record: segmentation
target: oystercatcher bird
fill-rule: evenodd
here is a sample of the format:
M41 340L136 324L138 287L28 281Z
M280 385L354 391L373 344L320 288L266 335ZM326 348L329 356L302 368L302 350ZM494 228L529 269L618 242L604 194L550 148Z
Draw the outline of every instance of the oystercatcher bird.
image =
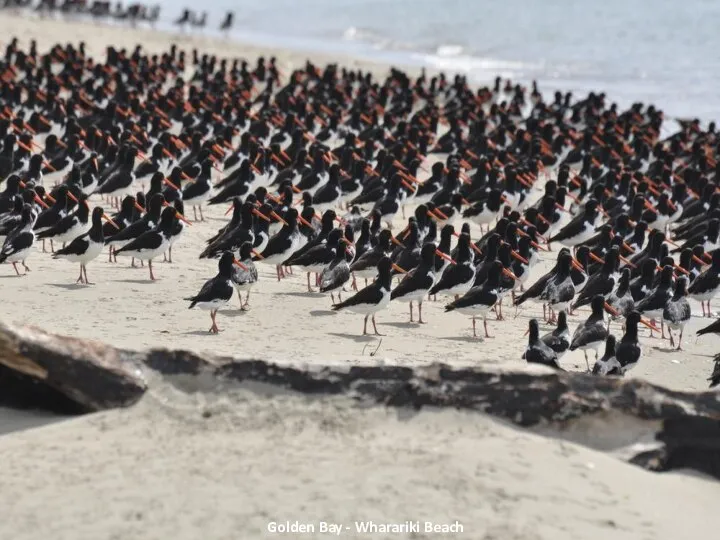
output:
M607 297L612 293L619 278L618 270L619 264L619 250L617 246L613 246L608 252L604 260L602 260L592 254L589 256L597 258L602 263L602 267L600 271L590 276L587 282L581 291L577 299L572 306L573 310L590 303L591 299L597 295Z
M611 375L617 375L622 376L623 373L621 364L616 357L616 338L612 335L608 335L605 342L605 350L603 356L595 361L592 371L593 375L600 375L604 376Z
M569 349L570 343L570 335L567 323L567 315L564 311L560 311L557 317L557 327L550 332L541 337L541 341L555 352L559 361Z
M220 26L220 30L223 31L227 31L231 29L234 23L234 12L230 11L228 11L224 19Z
M343 236L343 231L339 229L332 229L325 240L319 242L298 255L294 255L281 264L286 267L297 266L301 267L303 271L307 273L307 278L308 292L315 292L310 283L310 274L313 272L318 275L323 271L325 267L333 261L338 250L340 240Z
M367 251L361 256L356 259L350 266L350 270L352 274L365 279L367 284L367 279L373 279L377 273L377 267L380 261L383 257L387 256L391 249L391 243L393 242L401 245L388 229L384 229L378 233L377 243L371 250Z
M712 323L705 327L697 331L697 336L713 333L720 334L720 318Z
M48 239L60 242L64 244L87 232L90 228L89 217L90 212L86 195L81 194L79 198L76 211L74 213L67 215L61 219L53 226L37 234L37 239Z
M715 362L713 371L708 379L710 383L709 387L712 388L720 386L720 354L715 356L714 361Z
M119 249L115 251L115 255L124 255L143 260L147 260L149 269L150 278L153 282L156 279L153 273L151 260L164 253L169 248L170 240L175 223L177 219L177 212L175 208L169 206L163 209L158 226L142 234Z
M720 250L717 250L712 253L712 264L698 276L693 282L688 290L689 295L694 299L701 302L704 316L711 317L710 302L716 296L720 287ZM707 311L704 305L707 304Z
M673 266L667 265L662 268L660 275L660 281L657 287L651 291L648 295L637 303L635 308L639 313L643 314L652 319L657 319L662 317L666 305L673 295L672 287L673 283ZM661 323L661 328L662 338L665 339L664 330L664 323Z
M192 206L194 214L195 221L197 221L197 211L199 208L200 214L200 221L204 221L204 217L202 211L202 205L211 197L213 188L211 183L212 163L211 159L206 159L202 164L200 173L193 182L185 186L182 191L182 198L185 204Z
M379 262L377 268L377 276L375 281L346 300L332 306L332 311L339 311L345 309L357 313L365 315L364 322L363 335L367 335L367 322L369 317L371 317L375 335L382 335L377 330L375 318L375 314L388 306L390 302L391 288L391 273L393 269L401 271L397 266L393 264L389 257L383 257Z
M539 325L536 319L529 320L529 331L528 344L522 358L529 363L535 363L562 370L558 363L558 356L555 351L540 339L539 334Z
M629 269L625 268L621 272L617 287L613 291L606 299L607 303L618 313L620 318L625 318L629 312L633 310L635 303L630 288L630 273ZM608 326L612 320L619 318L613 314L608 321Z
M339 239L339 244L333 260L322 270L319 280L319 289L321 293L325 293L330 292L332 304L335 304L334 291L338 290L338 295L339 301L342 301L340 289L349 281L351 276L350 267L347 255L349 242L347 238L343 237Z
M616 347L615 356L621 367L622 374L624 374L635 366L643 353L638 338L638 324L642 322L647 325L642 319L639 312L635 310L626 317L625 332L622 338Z
M501 287L500 282L501 274L504 274L514 279L515 277L510 271L503 267L502 262L495 260L489 270L487 279L482 285L472 288L462 296L445 307L446 312L457 310L461 313L472 317L473 327L473 337L477 338L476 329L476 317L483 317L485 337L490 338L487 327L487 322L486 318L487 314L498 301L501 297Z
M587 355L587 351L591 349L595 351L595 360L597 361L599 348L608 336L608 332L605 326L604 315L604 307L605 303L604 299L601 295L597 295L591 299L591 307L592 311L588 319L577 327L573 334L573 338L571 342L569 350L572 351L579 349L583 350L587 366L588 373L590 370L589 361Z
M238 293L242 311L249 309L249 298L251 290L258 279L258 274L257 269L253 261L253 244L250 242L244 242L240 248L239 253L239 260L245 268L239 266L233 269L232 282ZM246 297L244 303L242 299L242 291L246 291Z
M159 222L164 201L163 194L157 193L150 200L147 206L147 210L143 216L130 224L113 236L105 239L105 243L112 251L116 260L116 249L121 246L137 238L143 234L155 228ZM134 267L134 258L132 263Z
M391 300L399 300L405 302L409 302L410 308L410 322L414 322L413 315L413 301L417 302L419 315L418 322L424 324L422 317L422 304L425 297L429 292L435 282L436 277L435 270L435 259L436 255L446 259L451 257L439 251L433 243L428 243L421 246L420 263L406 274L398 285L391 293Z
M234 289L232 281L233 273L233 265L243 270L247 270L247 267L237 260L231 252L224 252L220 258L218 265L218 274L205 283L198 294L184 299L191 302L189 308L190 310L197 306L201 309L209 310L212 322L212 326L209 330L210 333L219 333L219 329L216 323L216 316L219 309L227 305L234 293ZM171 208L166 208L163 212L162 220L168 215L168 220L174 219L174 215Z
M597 200L593 199L589 199L585 205L584 211L576 216L555 235L548 239L548 243L559 242L568 247L574 247L592 238L595 234L595 229L598 216L598 210L599 204Z
M461 233L458 243L458 250L455 264L450 265L444 272L436 284L430 289L429 294L434 295L441 293L449 295L455 295L456 299L470 290L474 283L475 279L475 268L474 259L470 250L470 238L469 234Z
M555 322L555 311L566 311L568 306L573 300L575 293L575 287L572 275L572 268L580 268L580 264L572 258L568 250L559 253L557 268L543 289L539 296L540 301L548 303L550 315L549 322Z
M25 261L31 252L35 241L35 235L33 228L35 218L31 205L25 205L22 212L21 220L15 229L8 234L0 250L0 264L7 262L11 262L18 276L21 275L17 268L17 262L21 263L26 272L30 270Z
M289 208L282 220L283 226L281 230L270 238L267 245L264 250L254 257L253 261L261 261L267 264L273 264L276 266L277 278L279 282L285 275L281 265L293 253L302 245L302 234L298 229L298 221L309 227L313 226L299 214L296 208Z
M668 329L671 347L675 346L672 330L679 330L679 335L677 345L677 350L681 350L682 337L685 324L690 320L691 314L691 310L690 305L687 299L687 290L688 280L686 276L681 276L676 280L674 293L672 297L666 304L663 311L662 318Z
M62 258L74 262L80 262L80 274L75 283L91 284L87 277L86 265L91 261L98 257L104 247L103 218L107 219L109 224L114 225L119 228L112 220L105 215L103 208L96 206L93 210L91 220L92 224L90 230L86 233L79 236L72 240L67 246L55 252L52 256L55 259Z

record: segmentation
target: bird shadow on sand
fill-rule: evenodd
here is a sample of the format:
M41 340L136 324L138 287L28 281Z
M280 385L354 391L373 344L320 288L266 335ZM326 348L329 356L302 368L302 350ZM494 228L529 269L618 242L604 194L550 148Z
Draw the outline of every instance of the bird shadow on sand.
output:
M418 328L424 326L424 325L417 322L411 322L392 322L378 323L382 326L388 326L398 328Z
M313 298L317 298L323 296L319 293L315 292L309 292L282 292L276 293L276 296L283 296L298 297Z
M115 280L115 282L125 283L140 284L149 284L154 283L154 281L149 279L118 279L120 280Z
M676 348L674 347L653 346L652 349L657 351L660 352L669 353L673 353L678 352Z
M319 317L332 316L337 315L337 312L329 310L313 310L309 312L309 314L314 317Z
M90 286L85 284L77 283L50 283L51 286L67 290L73 290L84 289Z
M219 334L214 334L206 330L194 330L192 331L188 331L183 333L184 335L201 336L215 336Z
M486 339L481 337L463 336L443 336L439 338L441 339L451 341L456 341L472 343L483 343Z
M220 312L222 316L233 318L246 316L249 312L249 310L243 310L239 308L234 309L222 310Z
M339 337L352 340L358 342L364 342L377 341L384 336L368 335L348 334L344 333L334 332L327 333L332 336Z
M9 275L4 275L0 276L0 278L7 279L14 279L21 278L26 276L26 274L16 275L18 274L7 274Z

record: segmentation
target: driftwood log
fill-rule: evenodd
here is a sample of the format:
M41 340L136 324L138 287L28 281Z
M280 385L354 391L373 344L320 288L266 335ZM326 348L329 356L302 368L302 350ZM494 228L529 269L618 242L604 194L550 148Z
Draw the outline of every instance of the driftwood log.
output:
M441 364L418 368L381 365L367 366L299 366L273 364L265 361L209 357L190 352L159 349L142 352L126 351L96 342L52 335L35 328L0 324L0 402L16 406L32 406L67 412L93 411L131 405L141 398L148 387L142 374L144 365L166 375L209 374L225 380L261 382L308 394L344 395L389 406L419 408L426 406L472 409L503 418L523 427L551 424L566 425L577 419L600 413L617 412L642 420L661 421L662 428L656 435L660 448L633 456L630 461L646 468L659 471L680 468L693 468L720 478L720 392L677 392L634 379L603 378L585 374L537 369L506 371L485 368L457 369Z

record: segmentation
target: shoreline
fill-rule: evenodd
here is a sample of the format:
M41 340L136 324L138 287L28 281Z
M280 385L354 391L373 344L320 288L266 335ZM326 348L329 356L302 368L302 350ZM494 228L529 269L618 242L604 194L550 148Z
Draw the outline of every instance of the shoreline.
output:
M311 58L314 63L338 63L349 68L358 68L378 74L384 73L392 67L397 67L412 76L418 76L423 68L430 77L442 72L451 77L457 74L466 76L473 87L491 86L497 74L529 87L534 77L518 76L514 69L524 63L463 54L463 49L456 55L449 45L446 52L441 50L427 51L399 48L382 48L370 41L349 39L341 37L323 39L315 37L287 36L258 32L241 27L224 37L219 31L209 29L201 33L175 31L168 20L161 20L155 28L145 24L134 26L91 21L84 18L40 17L35 14L0 12L0 19L8 18L18 22L18 29L10 34L19 38L29 34L38 34L38 44L42 46L45 35L54 31L57 25L72 27L76 25L87 31L101 30L104 42L116 44L122 43L129 48L140 42L148 51L159 52L163 50L162 44L170 41L186 48L197 48L203 52L229 58L242 57L249 59L275 55L284 67L300 64ZM580 79L562 77L554 78L536 77L541 90L549 95L556 90L584 95L593 90L606 91ZM643 96L639 92L631 97L620 98L609 93L608 98L622 107L628 106L634 101L643 101ZM660 135L667 136L676 131L675 116L668 113ZM94 50L89 45L88 50L94 54L104 54L104 50ZM703 123L716 119L700 117ZM38 25L38 30L27 26ZM76 41L84 39L80 35Z

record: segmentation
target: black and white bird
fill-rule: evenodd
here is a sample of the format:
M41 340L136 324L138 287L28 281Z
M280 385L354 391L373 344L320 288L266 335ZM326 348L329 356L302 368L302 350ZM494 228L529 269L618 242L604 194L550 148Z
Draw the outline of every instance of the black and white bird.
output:
M690 320L691 314L691 309L687 297L687 290L688 280L686 276L681 276L676 281L674 294L665 305L662 316L663 321L668 328L671 347L675 346L673 334L673 330L679 330L679 336L677 342L677 350L681 350L682 337L685 324Z
M615 356L621 367L622 374L624 374L635 366L639 360L642 354L642 349L639 342L638 335L638 324L642 322L647 325L649 324L643 321L639 312L636 310L630 313L626 318L624 335L616 347Z
M91 261L98 257L104 248L104 235L102 219L105 217L110 223L114 223L104 214L102 207L95 207L92 213L90 230L86 233L79 236L74 239L65 247L55 252L52 256L55 259L61 258L73 262L80 263L80 273L76 283L91 284L87 277L86 265Z
M303 241L302 234L298 229L298 220L302 220L306 226L311 226L306 220L299 215L297 209L293 208L289 208L283 218L283 226L279 232L270 238L265 249L256 256L254 260L259 261L276 266L277 278L279 282L284 275L281 265L289 256L299 249Z
M534 318L529 321L529 331L528 344L522 358L529 363L534 363L543 365L557 369L562 369L558 363L558 354L539 337L539 328L538 321Z
M25 205L22 211L22 215L21 220L17 227L7 235L0 251L0 264L6 262L10 262L13 266L18 276L21 275L17 268L17 262L21 263L26 272L30 270L25 261L32 251L35 240L35 235L33 228L35 217L31 205Z
M589 361L587 355L588 350L595 350L595 359L597 362L598 356L598 350L605 341L608 335L604 319L604 298L600 295L596 295L591 301L591 306L592 312L586 321L582 323L575 329L569 350L572 351L579 349L583 350L587 366L587 370L590 371Z
M434 284L436 279L435 266L435 255L449 258L449 256L438 251L434 243L427 243L422 246L420 263L406 274L398 285L391 293L391 300L399 300L405 302L409 302L410 310L410 322L414 322L413 313L413 302L416 302L418 306L418 323L423 324L422 315L422 304L424 299L427 295Z
M616 338L612 335L608 335L605 344L605 351L602 357L596 360L592 370L592 374L605 376L610 375L623 375L622 367L616 357Z
M153 273L152 264L153 259L163 254L169 248L170 240L177 218L177 212L174 207L167 206L162 212L159 223L156 227L142 234L119 249L115 251L115 255L124 255L139 259L148 261L150 279L154 281L156 279Z
M216 316L219 309L227 305L234 293L234 288L232 283L233 269L233 265L237 266L241 269L248 269L244 265L235 259L234 255L230 252L224 252L218 263L218 274L205 283L198 294L192 297L186 298L190 303L189 309L196 307L210 311L210 316L212 321L212 325L208 332L217 334L219 329L216 323ZM166 208L163 213L162 220L170 220L174 218L173 214L169 213L170 208Z
M501 286L500 281L502 273L514 279L515 277L509 270L505 269L500 261L495 260L488 269L487 278L483 284L473 287L464 295L449 304L445 308L446 312L458 310L461 314L472 316L473 330L473 337L477 337L476 330L476 319L482 316L484 324L485 337L490 338L487 327L487 314L501 298Z
M715 356L714 361L715 362L713 370L710 377L708 379L710 383L709 387L712 388L716 387L720 388L720 354Z
M559 311L557 318L557 327L550 332L541 337L541 341L555 352L559 361L569 349L570 343L570 335L567 320L567 314L563 311Z
M335 304L334 291L338 291L338 299L342 302L341 293L342 288L350 279L351 274L350 269L350 264L346 255L348 251L348 240L345 238L339 238L339 245L334 258L321 272L319 282L319 289L321 293L330 293L332 303Z
M700 302L703 310L703 316L711 316L710 306L710 302L717 294L720 289L720 250L717 250L712 253L712 264L702 272L693 282L688 290L690 297ZM705 307L707 304L707 311Z
M375 318L375 314L384 309L389 305L391 298L391 273L393 269L400 271L392 262L389 257L383 257L379 262L377 268L377 276L375 281L346 300L332 306L331 310L338 311L346 309L353 312L365 315L364 322L363 335L367 335L367 326L368 318L371 317L375 335L381 335L377 330Z
M673 294L672 286L673 284L673 267L669 265L665 265L660 274L660 280L658 286L647 294L648 295L636 304L635 309L641 314L652 319L659 319L663 316L663 312L668 301L672 298ZM664 324L661 325L662 335L664 339Z
M204 217L202 211L202 205L205 204L212 195L213 189L211 181L212 166L213 164L210 159L206 159L202 164L200 173L193 182L186 185L182 191L182 199L186 205L192 206L194 214L194 220L197 221L197 211L200 210L200 221L204 221Z
M455 259L456 263L447 267L435 285L430 289L429 294L434 295L439 294L456 295L456 298L468 292L474 284L475 278L475 269L474 258L470 248L470 237L467 233L462 233L458 241L458 246L457 255Z
M257 269L253 260L253 244L249 242L244 242L240 248L239 253L239 260L244 267L238 265L233 269L232 282L238 293L242 311L249 309L249 299L251 290L258 279L258 274ZM246 292L246 297L243 302L242 295L243 290Z
M394 238L390 230L384 228L378 235L376 245L370 250L365 252L352 263L350 267L351 273L356 277L360 277L366 280L374 278L377 272L377 266L382 258L388 255L391 249L391 244L394 243L402 245Z
M576 246L588 240L594 236L598 217L598 201L594 199L589 199L585 205L584 211L575 217L554 236L548 239L548 243L558 242L566 246L571 247Z
M87 200L87 196L81 194L75 212L67 215L61 219L53 226L37 234L37 239L47 239L58 242L66 243L87 232L90 227L89 216L90 212Z

